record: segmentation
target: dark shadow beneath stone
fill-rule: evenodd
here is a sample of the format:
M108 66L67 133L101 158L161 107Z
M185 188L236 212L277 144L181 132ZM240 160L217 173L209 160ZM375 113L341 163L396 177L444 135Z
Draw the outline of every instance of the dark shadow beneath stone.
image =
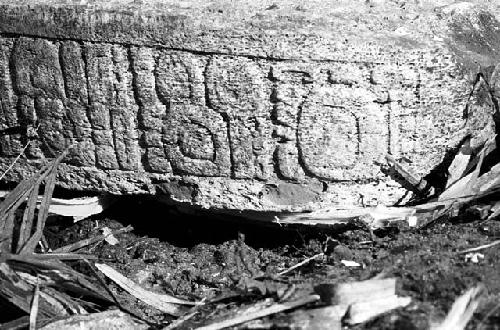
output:
M101 215L95 217L100 218L108 218L120 222L123 226L132 225L134 229L134 233L140 236L154 237L179 247L192 247L200 243L215 244L220 244L229 240L236 240L239 232L245 235L245 243L255 248L272 248L287 245L303 245L307 240L308 233L286 228L269 222L247 219L243 216L222 214L208 210L191 209L185 208L183 212L176 206L171 206L146 196L123 196Z

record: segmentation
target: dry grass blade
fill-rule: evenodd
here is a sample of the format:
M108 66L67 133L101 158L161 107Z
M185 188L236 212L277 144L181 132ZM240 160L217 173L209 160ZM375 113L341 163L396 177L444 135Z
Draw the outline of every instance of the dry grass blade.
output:
M0 263L0 297L5 301L10 303L26 313L29 314L30 310L30 306L26 298L28 297L32 291L30 291L31 287L26 283L20 279L17 275L8 265L4 263Z
M5 235L4 239L2 242L2 246L1 251L8 251L10 252L12 248L13 236L14 225L15 217L15 209L11 209L4 217L4 225L2 231Z
M86 313L87 311L85 307L89 307L90 305L83 302L78 299L74 299L68 294L58 287L58 283L51 278L49 273L41 273L36 276L24 272L18 271L17 273L20 278L30 285L35 288L38 286L43 288L43 290L39 290L39 294L40 298L45 304L49 304L53 310L55 310L58 315L63 316L78 313Z
M464 329L469 321L472 317L475 311L479 305L480 300L484 291L483 287L480 286L475 288L470 289L458 298L455 301L451 309L446 317L439 325L431 327L432 330L460 330Z
M5 260L16 261L31 262L34 260L42 261L59 260L93 260L98 258L94 255L83 254L69 253L34 253L32 254L24 254L20 255L14 254L4 254Z
M15 252L20 253L33 252L39 240L40 240L47 215L47 210L41 209L38 213L38 218L35 233L29 238L33 230L33 221L36 204L36 197L40 186L43 180L46 181L44 201L50 203L55 183L56 168L65 156L67 152L64 152L49 164L36 173L32 178L22 181L12 192L7 195L0 205L0 229L5 239L2 243L2 252ZM28 197L28 204L23 216L18 237L16 247L12 244L15 240L13 231L16 210L24 203Z
M50 172L46 180L46 184L45 188L44 195L41 206L38 212L36 227L35 231L25 244L20 250L19 254L29 253L33 252L36 246L40 240L42 236L44 227L45 227L45 222L48 215L48 211L53 192L55 186L56 174L56 168L59 162L54 162ZM36 205L36 200L34 204Z
M30 298L32 297L35 287L36 286L27 282L13 269L5 263L0 263L0 296L3 300L8 302L17 307L29 315L32 309L30 302ZM41 317L46 318L51 318L61 316L55 307L42 298L38 305L38 310L37 314Z
M18 254L21 250L21 249L26 243L30 236L36 209L36 202L38 194L40 183L41 185L41 180L37 180L30 194L27 202L27 206L25 209L22 220L19 235L17 246L15 250Z
M29 179L23 181L19 184L8 194L4 200L0 205L0 219L7 213L9 209L11 209L18 200L24 199L31 190L37 180L41 177L45 177L46 174L48 174L46 166L38 172L35 176Z
M39 302L40 290L38 280L35 287L35 288L31 305L30 314L29 330L36 330L36 325L38 313L39 306Z
M28 267L36 269L46 269L63 270L67 268L63 263L59 262L59 258L54 258L48 259L40 258L38 254L22 254L24 255L6 253L2 253L2 260L5 261L14 266L25 265Z
M196 303L183 300L164 294L160 294L146 290L136 284L112 268L104 264L95 264L95 267L106 276L113 281L123 289L138 299L153 307L157 308L157 309L174 316L178 316L182 314L182 310L175 304L182 305L196 305Z
M12 246L14 233L13 233L15 214L16 211L24 201L29 194L31 188L43 175L42 173L45 169L38 173L35 177L20 183L6 198L0 205L0 227L6 241L2 242L2 247L1 251L10 252L14 250Z
M34 273L40 275L44 274L45 278L50 278L53 283L57 284L58 290L71 292L81 297L90 297L93 299L98 299L104 302L111 302L112 300L111 296L98 287L95 286L94 283L85 276L66 265L59 260L40 260L39 258L26 255L12 255L12 259L9 259L9 263L16 272Z
M89 310L93 310L109 306L111 302L107 295L100 288L94 287L92 283L83 276L61 263L61 269L46 269L34 266L30 264L16 262L12 267L4 263L0 263L0 297L21 309L28 314L30 313L29 301L35 287L38 283L42 289L40 292L39 314L42 319L50 319L76 313L85 313Z
M61 260L83 260L96 258L95 256L70 253L34 253L36 247L43 239L43 232L48 215L56 180L57 168L67 152L65 152L39 171L30 179L22 181L12 192L8 194L0 205L0 229L3 237L0 255L0 298L13 305L30 315L29 325L33 330L39 321L76 314L87 313L87 310L109 306L111 302L110 296L99 287L95 286L86 276L77 272L64 264ZM26 205L20 222L19 234L16 240L14 227L17 229L16 212L26 201ZM44 191L40 202L38 197L39 189L44 184ZM31 307L29 302L33 296Z

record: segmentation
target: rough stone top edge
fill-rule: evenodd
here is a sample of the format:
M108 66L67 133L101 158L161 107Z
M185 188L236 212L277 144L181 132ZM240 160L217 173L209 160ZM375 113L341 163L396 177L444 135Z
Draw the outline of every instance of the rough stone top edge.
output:
M410 4L396 0L376 1L322 1L318 0L303 2L284 0L241 0L237 1L225 0L212 1L192 0L184 1L162 0L93 0L41 0L23 0L13 3L9 0L0 0L0 33L7 35L21 35L59 39L71 39L94 42L110 42L154 46L219 54L241 55L280 59L335 60L335 56L328 53L334 48L361 43L381 47L424 48L431 44L438 46L444 45L441 35L446 35L447 23L445 19L440 22L436 13L454 14L474 7L486 9L499 17L499 5L489 1L473 0L457 3L449 0L433 1L425 0Z

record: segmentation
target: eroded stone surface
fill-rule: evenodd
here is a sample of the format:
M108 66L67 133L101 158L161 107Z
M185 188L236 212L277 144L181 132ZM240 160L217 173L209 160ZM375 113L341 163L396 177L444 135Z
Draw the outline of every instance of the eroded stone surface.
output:
M190 194L172 194L173 199L205 207L271 210L309 207L319 203L352 204L392 203L405 191L379 170L385 155L389 153L421 177L441 162L445 152L470 133L474 143L478 145L494 130L490 118L495 109L500 33L493 28L500 27L498 6L477 1L449 4L444 0L440 7L426 2L402 6L391 0L380 4L349 1L332 6L313 1L304 8L285 0L276 2L241 2L247 13L238 8L186 2L186 9L166 0L142 4L125 2L70 5L63 1L48 1L34 6L29 0L12 6L0 0L0 168L5 169L30 139L25 156L7 177L16 181L76 142L60 171L59 184L68 188L101 190L116 193L155 193L158 186L190 186ZM486 72L490 90L473 87L478 73ZM226 20L221 22L220 11L225 12Z

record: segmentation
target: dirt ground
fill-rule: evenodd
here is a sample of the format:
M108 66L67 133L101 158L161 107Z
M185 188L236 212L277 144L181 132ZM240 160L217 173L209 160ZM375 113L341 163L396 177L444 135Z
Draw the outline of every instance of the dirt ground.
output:
M375 233L375 237L359 227L340 232L325 232L249 223L230 217L216 218L208 214L194 217L179 213L167 206L140 198L128 198L116 203L103 214L74 224L60 219L47 224L46 235L52 246L59 246L99 234L99 228L106 226L114 230L131 224L135 229L131 232L118 235L119 244L114 246L101 242L78 251L92 254L149 290L197 301L204 299L206 303L195 316L181 325L178 329L189 329L227 318L238 308L251 305L268 297L276 297L288 292L297 297L306 292L312 292L317 285L368 279L381 273L398 278L398 295L412 297L413 301L408 307L391 312L361 325L348 327L354 329L426 329L443 318L456 298L468 288L483 283L488 293L467 329L500 329L500 263L499 246L483 250L484 258L479 258L477 263L467 259L461 250L488 243L500 236L500 223L496 221L481 222L471 218L437 223L424 230L389 228ZM243 324L239 329L300 329L300 320L306 316L309 307ZM167 325L173 319L132 298L121 301L124 306L144 319L156 324ZM303 260L322 252L326 254L277 279L275 275ZM340 260L351 260L359 263L361 267L345 267ZM119 288L110 283L110 287L120 293Z

